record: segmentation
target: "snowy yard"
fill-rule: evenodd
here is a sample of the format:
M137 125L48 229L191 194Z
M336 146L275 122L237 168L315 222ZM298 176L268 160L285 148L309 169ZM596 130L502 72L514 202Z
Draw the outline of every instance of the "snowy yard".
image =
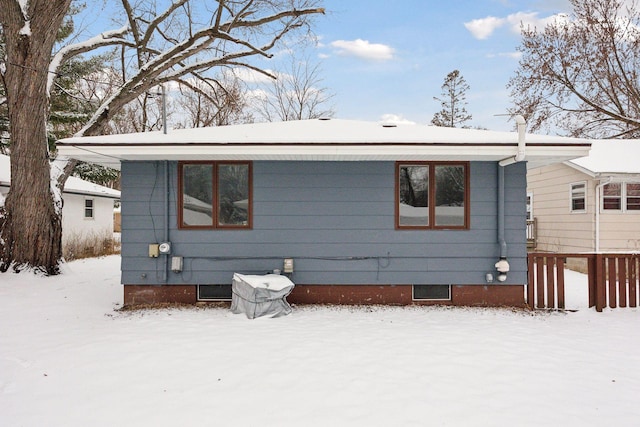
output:
M296 307L290 316L251 320L221 308L118 312L122 299L118 256L70 262L63 276L48 279L8 274L0 275L0 426L343 426L636 426L640 417L640 309L596 311L587 308L584 276L570 272L567 281L568 306L581 309L572 313L531 313L507 310L424 307Z

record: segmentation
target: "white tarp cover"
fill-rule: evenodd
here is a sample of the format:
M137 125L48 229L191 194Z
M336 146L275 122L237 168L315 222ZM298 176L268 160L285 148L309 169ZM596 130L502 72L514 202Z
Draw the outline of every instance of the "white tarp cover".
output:
M286 296L290 294L294 287L294 283L285 276L276 274L258 275L243 275L236 272L233 277L232 286L232 296L231 311L236 314L243 313L250 319L268 315L272 317L277 317L286 315L292 312L292 308L286 300Z

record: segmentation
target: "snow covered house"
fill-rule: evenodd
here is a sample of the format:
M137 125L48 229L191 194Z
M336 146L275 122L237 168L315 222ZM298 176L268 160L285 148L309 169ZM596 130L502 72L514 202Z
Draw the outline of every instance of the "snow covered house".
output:
M552 165L528 169L528 191L530 203L530 215L536 219L536 250L552 252L627 252L640 250L640 140L604 140L593 142L592 149L587 156Z
M114 202L120 198L120 191L109 188L86 181L76 177L69 177L63 190L62 233L63 248L66 242L72 239L79 240L96 236L102 236L106 233L112 233L114 228ZM10 188L10 156L0 155L0 201L4 200Z
M589 141L556 137L414 125L386 125L369 121L315 120L254 124L149 133L73 138L58 141L59 154L122 169L122 277L125 304L172 301L185 302L230 299L233 273L262 274L278 270L290 276L296 286L288 300L295 303L384 303L388 304L439 303L466 305L523 305L527 272L525 223L526 169L585 156L590 147Z

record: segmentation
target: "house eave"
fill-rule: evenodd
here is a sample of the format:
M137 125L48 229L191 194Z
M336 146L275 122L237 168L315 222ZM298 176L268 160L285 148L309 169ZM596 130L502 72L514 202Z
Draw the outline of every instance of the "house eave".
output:
M592 178L596 178L596 173L587 168L581 166L571 161L564 161L563 164L578 171L587 175Z
M518 135L513 132L502 132L417 125L386 126L371 122L332 119L328 120L308 120L273 123L261 123L193 129L172 130L165 134L160 132L68 138L57 142L59 155L118 168L121 161L240 160L301 161L394 161L399 160L418 161L422 160L463 161L499 161L516 155L518 151ZM588 155L591 144L589 140L526 134L527 161L532 166L559 162Z
M401 144L364 144L268 144L172 144L142 145L58 144L58 151L60 155L119 169L120 161L148 161L231 160L272 161L439 161L498 161L513 155L517 148L517 144ZM589 149L589 145L528 145L527 160L530 167L566 160L586 155Z
M606 179L616 181L640 181L640 173L634 172L605 171L600 171L596 172L584 167L577 164L571 161L565 161L564 164L574 169L587 175L591 178L595 179L600 180Z
M119 196L97 192L85 191L75 191L73 190L69 191L65 190L62 194L69 194L89 197L106 198L104 199L120 200L121 197Z

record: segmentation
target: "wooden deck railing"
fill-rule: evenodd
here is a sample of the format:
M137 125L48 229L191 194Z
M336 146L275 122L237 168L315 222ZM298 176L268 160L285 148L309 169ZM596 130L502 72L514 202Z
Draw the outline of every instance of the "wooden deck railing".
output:
M526 220L526 230L527 248L530 250L535 250L537 246L537 219L533 218L532 220Z
M638 293L640 289L640 254L635 253L623 254L575 254L529 253L528 258L528 274L527 303L532 308L565 309L564 276L564 267L567 258L587 258L588 268L589 307L595 307L600 312L605 307L637 307L640 299Z

